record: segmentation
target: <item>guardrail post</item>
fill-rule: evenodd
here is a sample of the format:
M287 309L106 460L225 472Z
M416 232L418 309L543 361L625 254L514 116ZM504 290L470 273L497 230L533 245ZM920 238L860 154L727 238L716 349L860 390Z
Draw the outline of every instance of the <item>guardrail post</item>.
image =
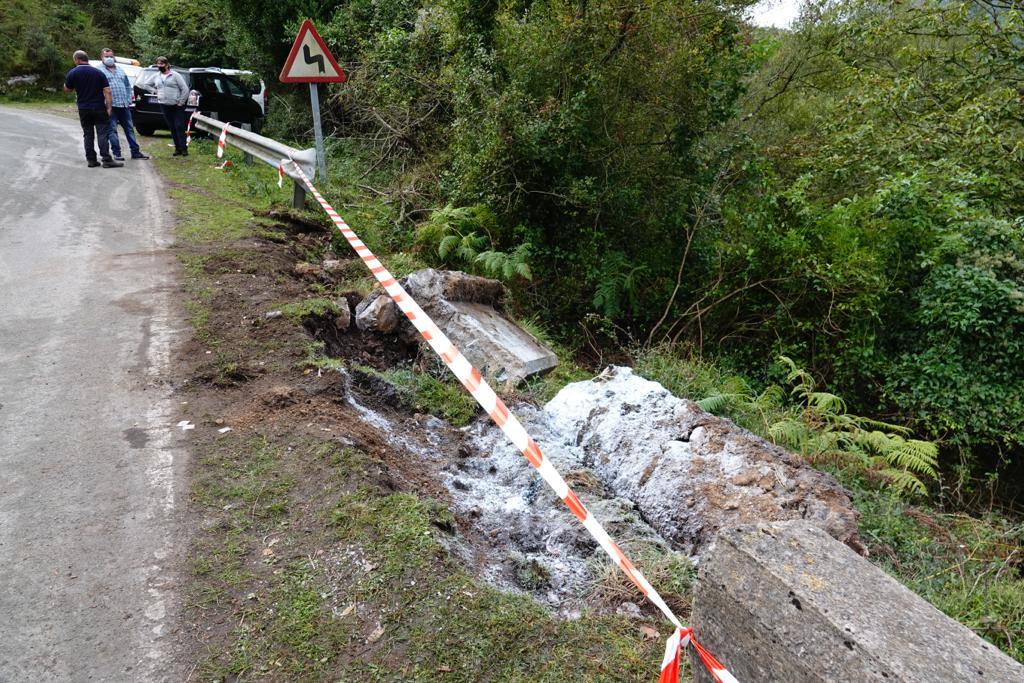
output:
M244 163L247 165L252 165L253 161L253 155L247 151L244 156ZM247 123L243 123L240 127L247 131L252 131L252 125Z
M246 154L246 163L258 159L276 170L280 168L283 160L293 160L310 178L314 175L318 159L315 149L296 149L248 130L251 126L244 126L245 130L238 126L225 126L223 122L197 112L192 116L195 129L217 136L224 134L226 142ZM306 187L300 178L293 187L292 207L300 209L305 207ZM293 174L289 168L289 175Z

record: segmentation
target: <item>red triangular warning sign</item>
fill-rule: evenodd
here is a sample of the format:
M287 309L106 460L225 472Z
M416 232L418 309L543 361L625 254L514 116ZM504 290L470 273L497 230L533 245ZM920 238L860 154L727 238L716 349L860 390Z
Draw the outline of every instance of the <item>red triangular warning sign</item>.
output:
M293 83L346 82L346 76L340 67L309 19L306 19L301 26L279 77L281 82Z

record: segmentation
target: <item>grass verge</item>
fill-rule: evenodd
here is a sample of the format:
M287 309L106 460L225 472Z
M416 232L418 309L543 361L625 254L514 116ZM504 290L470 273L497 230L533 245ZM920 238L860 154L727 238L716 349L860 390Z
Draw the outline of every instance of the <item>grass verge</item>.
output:
M586 615L561 621L527 597L500 592L482 583L449 552L458 530L437 487L400 485L390 468L423 466L406 463L352 414L327 397L317 404L302 388L323 372L325 381L342 361L309 363L323 345L309 340L299 323L309 315L330 313L341 285L300 279L291 268L297 258L315 260L335 256L329 235L303 239L263 220L263 214L288 198L277 191L272 168L217 170L210 142L195 141L188 159L171 158L160 137L148 145L173 188L179 219L179 251L200 360L188 400L197 422L191 501L198 524L190 553L189 610L201 651L196 673L201 680L412 680L475 681L650 680L657 669L667 629L657 636L646 622L631 617ZM404 393L409 411L432 412L460 425L472 416L476 407L457 385L429 374L392 369L375 372ZM368 232L385 259L396 261L384 210L371 199L334 190L337 198L364 206L354 220L372 223ZM607 600L640 600L616 575L597 582ZM217 433L226 414L235 431ZM418 267L415 255L404 255L397 262ZM262 314L271 308L284 314L271 319ZM688 573L678 589L688 595Z

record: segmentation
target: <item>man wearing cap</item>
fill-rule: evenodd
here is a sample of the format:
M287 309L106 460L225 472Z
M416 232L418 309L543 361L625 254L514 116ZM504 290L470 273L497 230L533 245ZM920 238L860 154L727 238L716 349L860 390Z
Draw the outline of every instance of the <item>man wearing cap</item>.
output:
M106 77L110 88L112 103L108 135L110 148L113 154L113 158L118 161L123 161L119 137L117 131L118 124L122 126L130 150L132 159L150 159L141 150L135 138L131 114L132 88L128 78L124 71L117 65L113 50L105 47L101 52L102 71Z
M89 167L100 166L94 146L94 140L98 145L103 168L123 167L123 163L112 160L109 152L108 135L109 120L112 104L110 88L106 76L96 68L89 65L87 53L79 49L72 55L76 66L67 73L64 86L65 92L75 91L80 122L82 127L85 153Z

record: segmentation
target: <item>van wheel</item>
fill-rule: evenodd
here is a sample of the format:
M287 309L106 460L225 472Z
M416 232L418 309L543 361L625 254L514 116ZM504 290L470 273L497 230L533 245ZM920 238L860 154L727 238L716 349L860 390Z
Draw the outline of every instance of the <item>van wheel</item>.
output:
M148 136L152 136L155 131L155 127L147 125L136 125L136 129L141 135Z

